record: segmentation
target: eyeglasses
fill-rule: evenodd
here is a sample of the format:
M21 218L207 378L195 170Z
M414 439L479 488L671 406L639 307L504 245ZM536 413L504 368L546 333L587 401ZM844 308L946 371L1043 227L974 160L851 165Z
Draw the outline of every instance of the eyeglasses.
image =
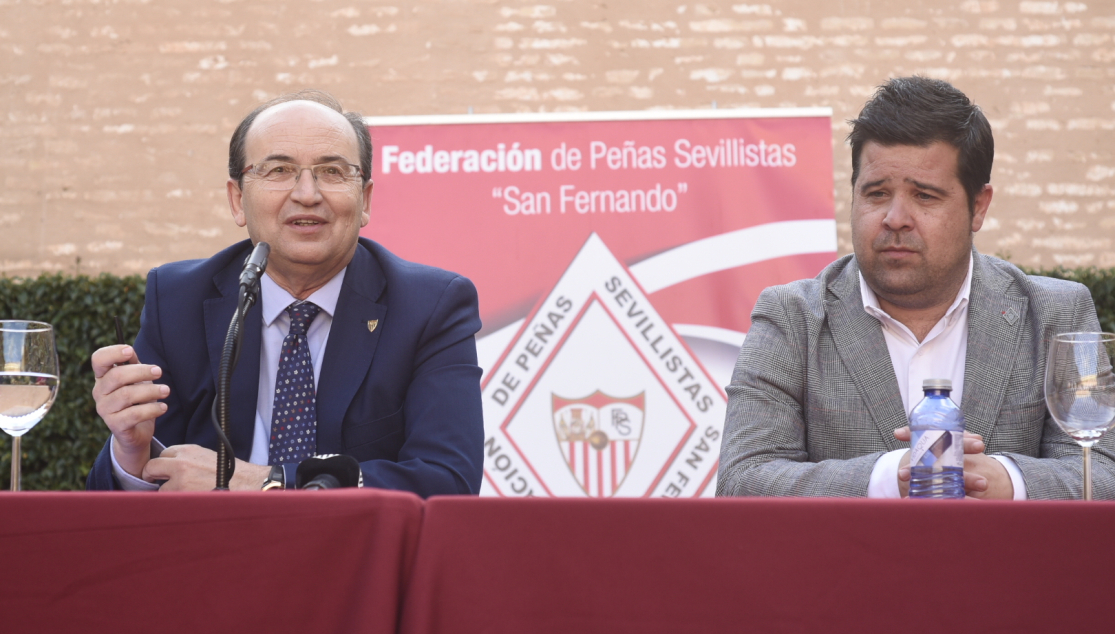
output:
M312 165L301 165L280 161L267 161L256 165L250 165L243 169L241 175L249 174L254 177L263 189L277 191L288 191L294 188L303 170L310 170L319 189L323 191L348 191L362 176L362 171L359 166L347 163L335 162Z

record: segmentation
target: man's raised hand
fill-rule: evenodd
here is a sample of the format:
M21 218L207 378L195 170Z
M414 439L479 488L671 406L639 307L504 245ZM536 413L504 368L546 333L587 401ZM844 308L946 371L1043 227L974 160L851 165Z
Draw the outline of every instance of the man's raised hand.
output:
M149 459L156 418L166 412L167 406L158 400L169 396L169 387L153 383L163 373L160 367L140 363L133 348L127 344L103 347L93 353L91 361L96 382L92 393L96 403L98 413L112 434L113 450L118 463L127 473L139 477Z

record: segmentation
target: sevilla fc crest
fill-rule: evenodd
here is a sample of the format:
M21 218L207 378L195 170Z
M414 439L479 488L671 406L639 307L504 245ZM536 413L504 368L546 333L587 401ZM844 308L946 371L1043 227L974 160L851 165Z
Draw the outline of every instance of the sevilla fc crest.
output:
M567 465L582 489L590 497L612 497L621 486L636 457L644 426L645 392L626 398L611 397L598 390L584 398L572 399L552 394L553 421L558 444Z

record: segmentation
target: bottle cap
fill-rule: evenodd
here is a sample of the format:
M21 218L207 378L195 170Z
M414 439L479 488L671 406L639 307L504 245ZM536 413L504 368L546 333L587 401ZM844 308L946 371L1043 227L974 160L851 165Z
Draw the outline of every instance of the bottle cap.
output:
M931 378L923 380L923 390L952 390L952 383L950 379Z

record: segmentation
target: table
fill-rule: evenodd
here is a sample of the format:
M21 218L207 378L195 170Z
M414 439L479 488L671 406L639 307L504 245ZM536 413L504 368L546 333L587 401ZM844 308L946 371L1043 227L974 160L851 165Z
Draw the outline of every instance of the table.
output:
M412 494L354 489L324 492L216 493L0 493L0 631L7 633L38 632L156 632L395 632L403 587L412 564L422 517L422 501Z
M497 499L434 498L428 501L411 586L406 597L401 633L537 633L884 632L1101 632L1115 628L1104 599L1113 591L1115 503L774 499L670 500Z
M129 494L125 493L0 493L0 632L210 632L498 633L875 632L1099 632L1113 629L1102 599L1113 591L1115 502L1001 502L781 499L668 500L509 499L438 497L425 501L405 493L348 490L324 492Z

